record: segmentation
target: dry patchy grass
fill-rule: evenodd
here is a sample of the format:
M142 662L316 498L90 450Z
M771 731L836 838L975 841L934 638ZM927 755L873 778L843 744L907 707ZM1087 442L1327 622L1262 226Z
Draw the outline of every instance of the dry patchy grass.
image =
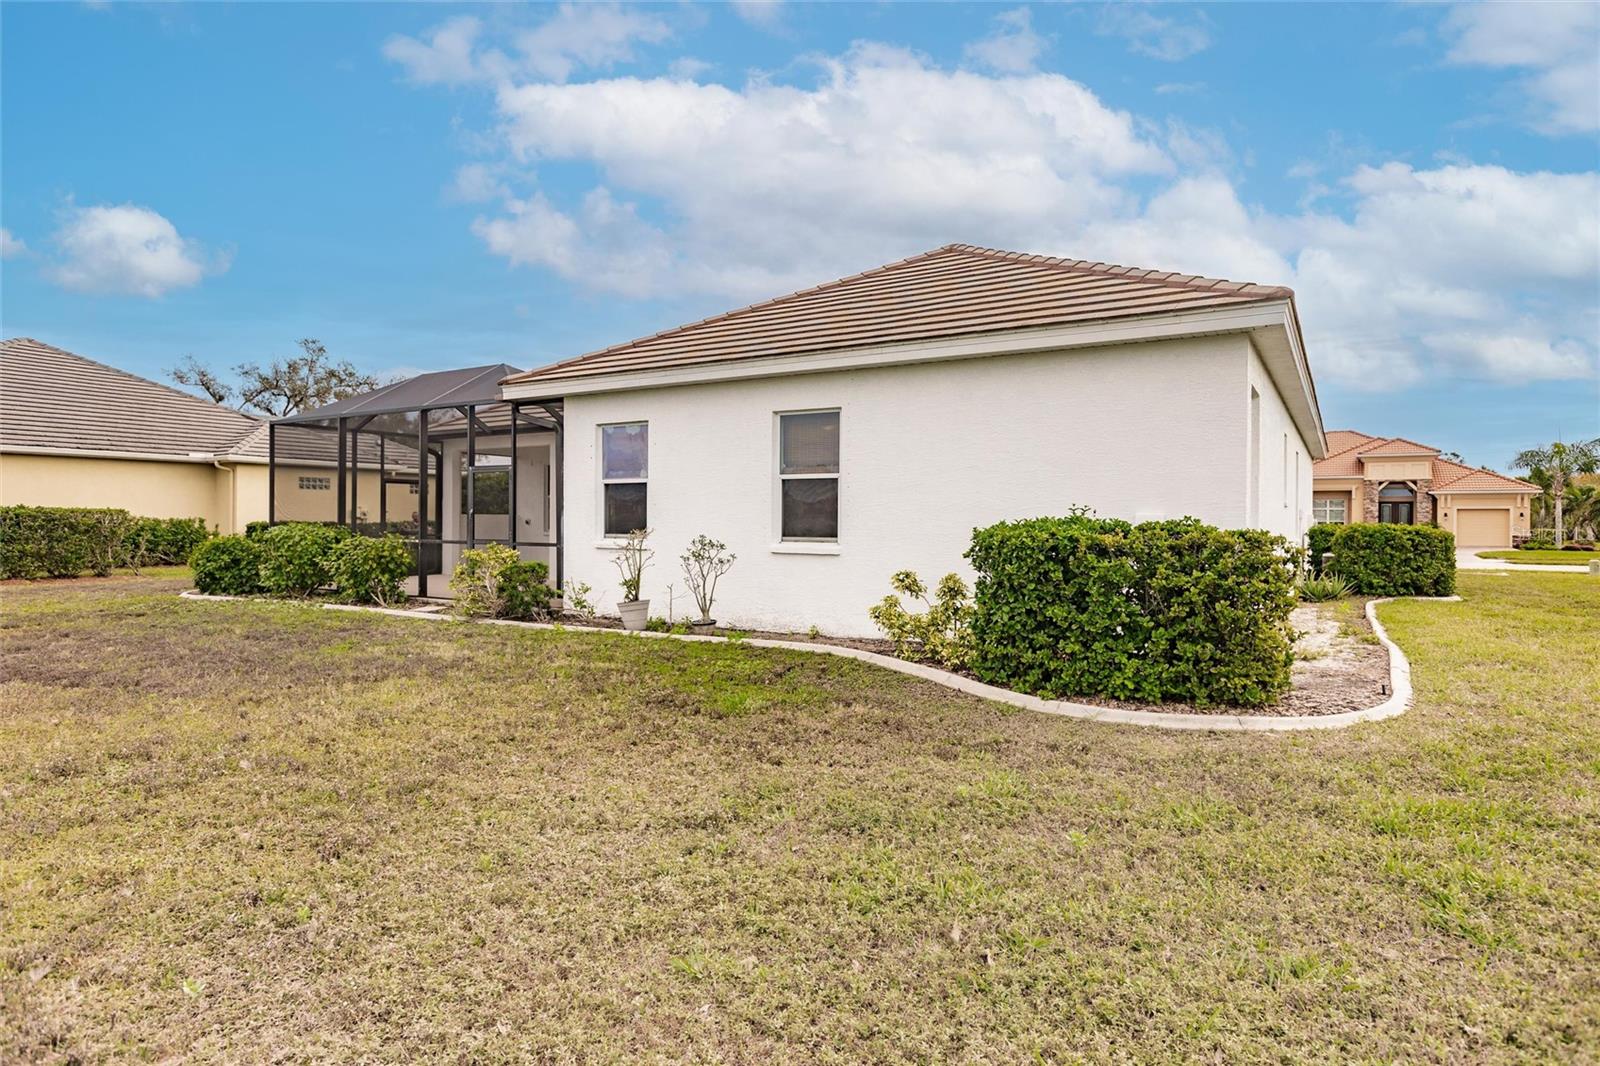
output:
M0 589L0 1059L43 1060L1026 1061L1579 1060L1600 1044L1600 860L1595 789L1600 767L1600 582L1562 574L1465 575L1465 603L1394 603L1381 609L1387 627L1413 655L1420 706L1399 720L1318 736L1188 735L1108 727L1012 711L854 662L798 653L389 619L283 605L178 602L174 580L114 579Z

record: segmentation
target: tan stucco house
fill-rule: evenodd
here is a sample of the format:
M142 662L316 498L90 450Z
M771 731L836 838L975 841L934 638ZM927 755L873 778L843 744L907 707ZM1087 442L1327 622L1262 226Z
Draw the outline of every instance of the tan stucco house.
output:
M1313 518L1318 522L1382 522L1434 524L1454 534L1459 547L1509 547L1529 534L1530 501L1542 490L1530 483L1442 458L1439 449L1403 438L1373 436L1351 430L1328 430L1328 456L1313 463Z
M241 532L248 522L267 518L269 502L268 422L31 338L0 341L0 504L123 508L136 515L154 517L199 517L223 532ZM331 520L337 466L330 446L309 442L286 455L281 447L276 470L276 506L279 519ZM379 471L362 471L355 488L365 502L387 498L389 518L403 521L415 507L415 485L380 487Z

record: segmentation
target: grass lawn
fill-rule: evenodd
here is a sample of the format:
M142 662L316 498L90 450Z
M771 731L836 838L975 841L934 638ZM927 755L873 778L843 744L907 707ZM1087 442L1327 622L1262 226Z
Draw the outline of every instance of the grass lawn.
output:
M1495 550L1478 552L1479 557L1525 564L1548 564L1584 566L1592 559L1600 559L1600 551L1530 550Z
M848 660L758 649L402 620L277 605L178 602L170 577L0 587L0 1060L735 1061L1591 1061L1600 1037L1600 581L1559 573L1465 574L1462 603L1402 602L1382 607L1384 623L1412 656L1420 705L1404 718L1326 735L1195 735L1103 726L1011 710Z

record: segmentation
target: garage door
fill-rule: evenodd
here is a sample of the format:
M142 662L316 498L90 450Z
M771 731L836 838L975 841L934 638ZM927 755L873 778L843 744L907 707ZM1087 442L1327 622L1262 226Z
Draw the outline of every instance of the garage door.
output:
M1457 509L1457 544L1464 547L1510 547L1510 509Z

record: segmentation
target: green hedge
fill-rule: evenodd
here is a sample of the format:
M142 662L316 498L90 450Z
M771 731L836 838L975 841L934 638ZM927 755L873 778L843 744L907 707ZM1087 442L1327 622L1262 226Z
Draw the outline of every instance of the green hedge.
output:
M7 506L0 508L0 578L76 577L88 570L101 577L110 573L121 561L125 536L135 521L126 509Z
M413 570L413 555L400 537L391 535L379 538L356 536L334 543L328 554L326 562L327 575L340 599L349 602L389 605L403 600L402 582Z
M1307 543L1308 565L1314 575L1321 576L1324 568L1324 557L1332 548L1333 539L1340 529L1344 528L1342 524L1334 523L1316 523L1307 530Z
M124 538L123 545L126 560L135 565L186 565L194 550L214 534L203 518L144 518L136 518Z
M1258 530L1224 531L1187 519L1133 525L1119 520L1077 516L1006 522L975 531L967 556L978 573L974 599L972 669L983 681L1050 698L1087 695L1133 700L1257 706L1271 702L1289 688L1292 655L1289 615L1295 604L1294 582L1301 554L1284 539Z
M261 591L260 569L261 549L257 542L244 536L232 535L209 539L195 549L190 558L196 586L200 592L212 595L250 595Z
M1455 542L1452 534L1432 526L1392 524L1354 524L1341 527L1333 540L1332 570L1351 584L1357 593L1374 596L1400 596L1405 595L1448 596L1455 592Z
M327 565L333 546L354 535L347 528L317 523L297 522L276 525L260 533L253 541L261 548L260 567L261 584L264 590L272 594L306 596L332 581Z

